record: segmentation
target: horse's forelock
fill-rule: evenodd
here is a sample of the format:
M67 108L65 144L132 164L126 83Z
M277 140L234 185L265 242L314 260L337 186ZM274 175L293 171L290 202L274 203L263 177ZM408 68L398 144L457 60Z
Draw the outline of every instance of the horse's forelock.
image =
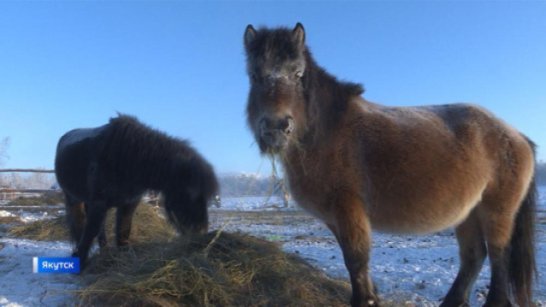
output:
M299 46L291 30L287 28L281 28L273 29L261 28L255 32L253 39L247 42L246 49L249 60L259 58L268 59L278 61L294 60L302 56L303 52L302 47L304 46Z

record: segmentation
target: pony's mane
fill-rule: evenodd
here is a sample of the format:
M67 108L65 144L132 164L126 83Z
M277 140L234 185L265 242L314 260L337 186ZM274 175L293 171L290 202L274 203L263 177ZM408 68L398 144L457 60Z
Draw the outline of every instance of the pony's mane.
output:
M337 78L329 73L323 68L318 65L312 56L311 52L307 46L304 53L307 67L307 73L304 77L304 87L309 91L321 90L326 91L331 91L336 96L329 98L338 100L338 102L347 101L352 96L361 96L365 91L363 84L338 80Z
M118 117L110 118L107 135L109 142L113 144L123 144L126 150L138 150L132 154L137 154L140 156L155 156L160 155L171 156L175 153L189 155L198 154L191 147L187 141L172 137L163 132L152 128L140 122L136 117L119 113Z
M102 151L105 162L116 161L114 165L109 166L120 172L137 167L141 169L150 176L149 181L160 182L175 170L182 176L192 177L194 182L202 187L205 194L212 195L217 192L218 187L212 166L186 141L170 136L163 132L154 129L142 123L135 117L119 113L118 117L111 118L104 134L104 139Z
M285 27L281 27L276 29L270 29L263 27L256 31L256 35L251 44L247 46L247 53L254 55L258 54L267 58L274 57L280 61L297 58L299 55L297 48L291 38L291 30Z
M306 63L306 73L303 77L304 94L307 105L309 119L311 125L315 125L316 130L312 134L312 138L322 138L329 134L333 127L338 123L340 119L346 111L352 97L359 96L363 94L365 90L362 84L357 83L340 81L317 64L307 46L304 52Z

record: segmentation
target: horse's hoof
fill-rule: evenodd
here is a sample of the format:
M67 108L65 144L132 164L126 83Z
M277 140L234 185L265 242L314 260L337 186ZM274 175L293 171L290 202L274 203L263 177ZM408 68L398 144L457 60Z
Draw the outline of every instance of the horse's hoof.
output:
M454 302L444 301L438 306L441 307L470 307L470 304L467 302L469 301L458 302Z
M505 301L501 303L499 302L494 302L486 301L486 304L485 302L484 307L511 307L513 306L511 302L508 300Z
M357 302L353 300L352 299L351 306L356 307L380 307L381 305L379 299L375 298L368 298L361 301L362 302Z
M124 247L129 245L129 241L127 240L125 241L118 241L117 244L118 247Z

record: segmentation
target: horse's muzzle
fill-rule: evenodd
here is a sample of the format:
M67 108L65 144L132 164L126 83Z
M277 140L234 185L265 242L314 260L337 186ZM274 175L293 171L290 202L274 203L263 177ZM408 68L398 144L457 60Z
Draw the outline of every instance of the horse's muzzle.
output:
M294 122L291 116L287 116L279 119L273 119L264 117L260 120L259 127L259 142L260 148L263 152L278 153L285 149L288 143L290 136L294 129Z

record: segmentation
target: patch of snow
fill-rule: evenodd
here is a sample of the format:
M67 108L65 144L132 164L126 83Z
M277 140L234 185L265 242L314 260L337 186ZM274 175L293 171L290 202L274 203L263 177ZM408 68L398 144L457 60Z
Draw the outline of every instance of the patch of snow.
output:
M232 197L222 198L220 207L218 208L211 207L212 210L234 210L239 211L272 210L293 210L297 208L294 203L290 202L288 207L285 207L282 198L277 196L272 196L270 197Z
M435 234L424 236L405 236L374 233L370 264L371 275L382 297L402 297L412 306L437 306L450 287L457 273L459 264L457 243L452 229ZM241 231L279 243L285 251L297 254L330 276L348 281L348 273L344 264L342 253L334 237L324 224L290 205L288 209L279 209L282 205L282 199L278 197L243 197L222 199L221 209L211 208L211 229L221 228L228 232ZM71 252L71 244L62 242L41 242L9 238L2 238L0 233L0 306L47 306L70 305L73 301L72 292L80 287L78 275L52 275L32 273L32 256L68 256ZM538 306L546 307L546 227L542 224L538 226L537 243L537 266L539 274L533 298L538 301ZM486 260L471 294L471 307L484 304L489 282L489 265ZM54 217L64 211L57 209L46 212L19 209L15 211L0 210L0 216L18 216L27 221ZM539 187L539 214L543 215L546 208L546 186ZM251 216L244 219L244 211Z
M23 223L27 223L34 222L40 220L51 219L56 217L47 213L49 212L23 212L20 214L20 218Z
M38 274L32 273L32 258L41 256L54 257L64 257L70 255L71 248L69 244L61 242L41 242L19 239L1 238L0 245L4 247L0 249L0 289L0 306L57 306L73 301L72 295L72 291L78 289L78 277L74 275L62 274Z
M0 210L0 217L15 217L16 215L8 211L4 210Z

